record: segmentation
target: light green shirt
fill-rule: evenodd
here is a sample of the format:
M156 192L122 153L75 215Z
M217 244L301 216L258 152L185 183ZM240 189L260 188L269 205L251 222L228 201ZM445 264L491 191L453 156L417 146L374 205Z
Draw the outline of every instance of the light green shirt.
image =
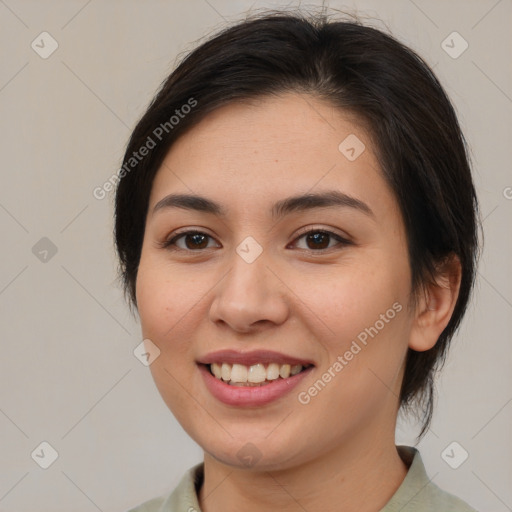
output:
M398 446L398 451L402 459L409 469L403 482L387 504L378 512L477 512L460 499L442 490L429 480L424 465L418 450L412 447ZM203 479L203 463L199 463L187 471L176 488L171 493L152 499L127 512L201 512L197 494Z

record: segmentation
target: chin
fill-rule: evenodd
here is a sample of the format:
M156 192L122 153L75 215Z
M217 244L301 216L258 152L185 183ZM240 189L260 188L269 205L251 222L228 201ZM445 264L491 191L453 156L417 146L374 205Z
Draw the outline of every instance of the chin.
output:
M289 443L291 438L287 436L288 441L275 438L273 443L267 438L256 438L249 434L243 439L236 440L230 437L223 446L222 441L216 440L204 440L196 441L203 449L206 454L221 463L234 469L245 469L259 471L272 471L288 469L300 463L299 459L308 459L304 455L300 456L297 452L298 446L293 442Z

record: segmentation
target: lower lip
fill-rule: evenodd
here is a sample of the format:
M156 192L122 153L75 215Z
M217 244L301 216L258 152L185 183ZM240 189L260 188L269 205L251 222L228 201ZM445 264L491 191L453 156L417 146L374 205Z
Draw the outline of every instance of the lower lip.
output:
M311 371L314 367L312 366L293 376L286 378L279 378L266 385L258 386L236 386L230 385L212 375L207 365L200 364L199 368L208 389L212 395L220 401L226 404L240 407L247 406L261 406L272 402L282 397L294 389Z

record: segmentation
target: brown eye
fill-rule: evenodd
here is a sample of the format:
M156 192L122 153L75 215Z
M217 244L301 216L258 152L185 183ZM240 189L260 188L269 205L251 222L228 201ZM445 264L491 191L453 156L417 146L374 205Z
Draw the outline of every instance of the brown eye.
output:
M209 239L213 240L211 236L199 231L186 231L188 232L183 232L175 236L169 240L163 243L163 247L171 249L176 249L180 250L191 251L205 249L209 248L208 245ZM182 239L184 240L184 246L176 243Z
M184 235L185 244L188 249L202 249L207 247L208 243L208 236L203 234L196 233L192 234L188 234Z
M304 239L306 242L306 247L301 248L314 252L317 252L335 247L336 246L342 246L350 244L350 242L339 235L329 231L323 230L310 230L297 238L296 240ZM331 244L333 241L338 243Z
M315 233L309 234L306 237L307 244L311 243L311 246L308 245L309 248L316 249L324 249L328 247L330 239L330 234L323 232L319 232Z
M199 252L204 249L215 247L207 244L214 239L209 235L203 232L197 231L186 231L176 235L169 240L162 243L161 246L170 250L195 251ZM306 247L298 247L311 252L319 252L330 249L337 246L341 246L349 245L351 242L337 234L326 230L310 230L297 238L295 242L302 239L306 240Z

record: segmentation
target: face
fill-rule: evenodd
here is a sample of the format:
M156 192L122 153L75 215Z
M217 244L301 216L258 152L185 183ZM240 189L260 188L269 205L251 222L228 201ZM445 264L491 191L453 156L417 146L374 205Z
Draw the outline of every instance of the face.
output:
M136 285L137 303L144 337L161 351L150 367L161 396L188 434L212 457L231 466L247 466L247 454L262 468L290 468L325 454L362 446L385 436L393 438L403 366L413 319L408 309L411 277L403 222L394 196L384 180L368 135L356 120L311 95L288 94L220 107L178 140L171 149L153 182ZM175 200L170 195L197 195L209 201ZM288 200L308 194L310 199Z

